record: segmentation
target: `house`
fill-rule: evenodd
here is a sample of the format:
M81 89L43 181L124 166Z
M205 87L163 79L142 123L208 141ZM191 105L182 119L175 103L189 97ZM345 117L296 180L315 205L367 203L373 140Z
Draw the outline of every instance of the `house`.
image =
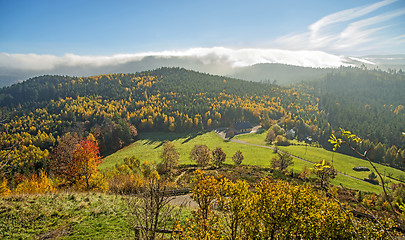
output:
M304 139L305 143L310 144L311 144L313 139L311 137L307 137Z
M293 129L289 129L291 130L288 130L286 134L287 134L287 138L292 139L294 139L296 135L296 131Z
M251 131L253 127L251 123L247 121L248 122L236 122L231 125L230 130L232 131L236 134L247 133Z

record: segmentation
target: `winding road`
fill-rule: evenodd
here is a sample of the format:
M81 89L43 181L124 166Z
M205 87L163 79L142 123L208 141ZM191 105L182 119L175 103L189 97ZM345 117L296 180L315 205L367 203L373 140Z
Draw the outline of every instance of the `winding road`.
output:
M225 138L226 134L224 130L220 131L216 130L213 130L217 135L223 139L223 140L241 144L247 145L264 148L275 150L275 148L270 146L261 145L249 143L241 140L232 138L231 139ZM357 180L365 182L369 184L372 184L368 182L363 180L346 174L341 172L337 172L338 174ZM312 162L307 160L291 154L290 153L285 153L287 154L292 157L306 162L311 164L315 164ZM244 134L256 133L260 126L257 126L253 128L253 129L250 133L246 133ZM278 149L276 150L284 153L286 152L284 152ZM379 185L377 185L381 187L383 186Z
M198 204L194 201L192 199L190 194L186 194L186 195L177 196L173 197L172 202L172 204L179 205L187 206L193 208L198 208ZM226 135L225 130L213 130L217 135L223 139L223 140L241 144L258 147L265 148L273 150L275 150L275 148L270 146L261 145L249 143L238 139L232 139L234 138L229 139L225 137ZM363 180L340 172L338 172L338 174L357 180L365 182L369 184L372 184L368 182ZM294 158L304 161L311 164L315 164L312 162L307 160L291 154L290 153L286 153ZM256 126L250 133L246 133L244 134L256 133L259 128L259 126ZM184 172L176 179L176 183L179 178L180 178L186 173ZM284 153L286 152L284 152L278 149L276 150ZM383 186L379 185L377 186L381 187ZM241 135L243 134L238 134Z

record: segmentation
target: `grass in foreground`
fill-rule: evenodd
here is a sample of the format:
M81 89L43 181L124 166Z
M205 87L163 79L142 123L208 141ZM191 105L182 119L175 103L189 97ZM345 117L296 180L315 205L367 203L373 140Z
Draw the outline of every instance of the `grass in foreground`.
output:
M0 198L0 238L5 239L52 239L61 237L64 239L128 239L134 236L128 223L126 214L127 210L123 197L96 193L55 193L57 194L35 195L17 195Z
M135 239L135 234L132 224L133 218L130 214L127 200L128 196L115 195L111 195L100 193L89 193L62 193L30 195L20 195L4 196L0 197L0 239L111 239ZM186 207L181 208L179 217L180 222L184 223L186 218L191 216L191 209Z

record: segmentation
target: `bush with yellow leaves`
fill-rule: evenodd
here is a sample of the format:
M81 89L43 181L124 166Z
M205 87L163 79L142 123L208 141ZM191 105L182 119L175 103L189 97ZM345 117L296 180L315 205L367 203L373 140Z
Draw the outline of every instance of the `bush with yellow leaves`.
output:
M143 187L144 181L143 177L141 175L137 174L116 174L118 175L113 175L109 180L109 191L116 194L131 194L138 193L141 189Z
M51 179L46 175L44 171L39 171L41 172L37 175L38 174L32 174L28 177L24 178L17 186L14 190L15 193L22 194L31 194L46 193L55 192L56 190L53 185L53 183Z
M379 223L354 217L352 213L343 209L337 201L326 196L324 192L315 190L309 185L297 185L281 180L271 180L264 177L253 192L248 183L240 180L233 182L225 178L209 176L200 171L196 171L196 180L191 197L198 203L199 208L193 212L193 217L184 225L182 236L186 239L352 239L356 238L377 239L385 239L394 235L392 230L393 222L389 219L380 219Z
M8 187L8 180L4 178L5 179L1 179L0 177L0 196L6 196L10 195L11 191Z

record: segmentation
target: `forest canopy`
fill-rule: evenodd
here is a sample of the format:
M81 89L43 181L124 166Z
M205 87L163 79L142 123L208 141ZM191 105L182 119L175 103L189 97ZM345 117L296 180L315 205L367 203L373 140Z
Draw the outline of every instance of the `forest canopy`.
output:
M294 129L298 141L309 136L326 148L330 148L329 136L340 128L353 129L364 140L362 148L376 148L379 155L372 160L400 168L404 167L390 152L405 148L404 139L400 134L405 128L403 104L405 96L401 93L401 89L405 89L405 80L402 72L393 72L371 71L354 68L342 68L328 74L320 80L298 84L287 88L272 84L249 82L226 77L205 74L180 68L161 68L156 70L130 74L108 74L89 77L47 76L36 77L0 90L0 103L2 114L2 132L7 134L2 136L3 150L12 147L21 155L16 166L35 166L39 169L45 166L49 150L58 143L58 138L70 131L85 135L91 133L96 138L103 156L113 152L134 141L139 131L168 131L172 132L199 131L218 127L229 126L236 121L247 121L260 124L267 129L276 121L284 130ZM28 149L35 149L36 158L26 158ZM22 139L17 150L12 139ZM33 165L23 162L38 159L38 163Z

